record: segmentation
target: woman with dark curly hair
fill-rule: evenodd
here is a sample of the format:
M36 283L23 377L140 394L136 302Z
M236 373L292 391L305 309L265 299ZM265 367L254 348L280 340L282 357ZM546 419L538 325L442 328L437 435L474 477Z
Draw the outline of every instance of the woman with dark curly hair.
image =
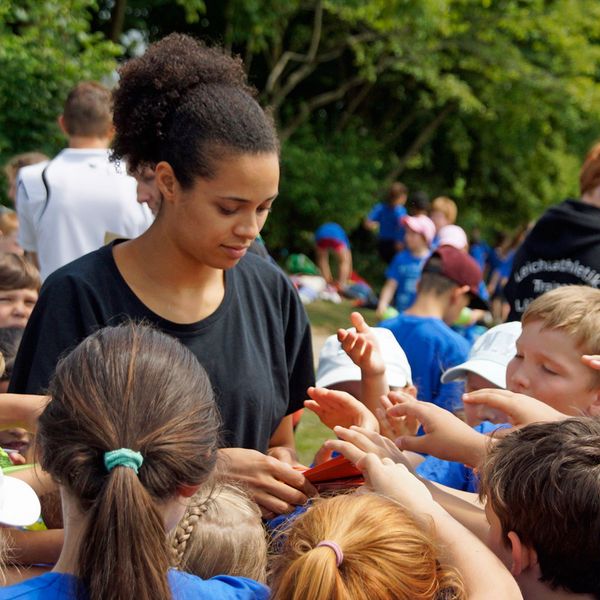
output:
M222 448L223 468L234 478L244 482L266 515L283 513L304 502L312 489L303 476L291 467L296 463L291 414L302 406L306 389L314 381L309 320L292 286L278 269L246 251L263 226L279 190L279 143L273 122L255 100L254 91L248 85L241 61L182 34L172 34L148 48L145 54L126 63L120 70L121 80L114 94L114 158L125 160L131 173L147 167L154 170L162 201L154 224L140 237L131 241L118 240L60 269L47 280L26 332L14 367L11 390L38 394L46 389L60 355L100 327L130 319L148 322L178 339L194 353L210 375L223 421Z

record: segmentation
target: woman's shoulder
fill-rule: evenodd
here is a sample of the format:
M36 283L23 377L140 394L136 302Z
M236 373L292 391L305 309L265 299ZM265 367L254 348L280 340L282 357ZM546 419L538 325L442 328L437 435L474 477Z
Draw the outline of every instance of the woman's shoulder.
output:
M280 267L270 259L263 258L253 253L248 252L243 258L231 271L239 282L250 286L263 287L270 289L293 290L294 288L288 277Z
M222 600L266 600L269 596L269 590L263 585L253 580L242 577L237 577L222 575L205 580L187 573L175 570L169 570L169 581L173 594L174 600L185 600L194 598L194 600L218 598Z
M84 286L86 282L94 287L104 282L107 277L113 278L117 270L112 255L112 244L102 247L79 258L67 264L50 274L44 283L42 289L51 287L55 287L64 285L66 281L77 282Z

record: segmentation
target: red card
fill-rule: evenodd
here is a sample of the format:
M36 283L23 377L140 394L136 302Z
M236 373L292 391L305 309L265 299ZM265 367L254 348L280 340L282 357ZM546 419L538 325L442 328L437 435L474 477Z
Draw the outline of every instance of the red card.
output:
M361 472L347 459L342 456L338 456L304 472L305 477L320 491L335 489L342 489L359 486L365 483Z

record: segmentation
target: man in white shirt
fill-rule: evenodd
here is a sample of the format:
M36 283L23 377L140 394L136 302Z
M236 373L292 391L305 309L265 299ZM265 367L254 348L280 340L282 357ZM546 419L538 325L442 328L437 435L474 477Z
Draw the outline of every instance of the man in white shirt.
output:
M111 239L118 237L135 238L148 228L152 221L150 209L136 202L136 181L125 174L125 170L110 162L108 147L113 133L110 91L96 82L81 82L69 93L64 110L58 121L62 130L68 138L68 147L51 160L21 169L18 176L16 206L19 218L19 242L32 262L38 266L43 280L56 269L98 248Z

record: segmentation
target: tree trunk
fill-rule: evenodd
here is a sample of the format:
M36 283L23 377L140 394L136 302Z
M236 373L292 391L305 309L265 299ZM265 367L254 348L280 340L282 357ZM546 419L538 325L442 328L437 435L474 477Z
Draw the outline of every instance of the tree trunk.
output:
M119 43L123 32L127 2L127 0L115 0L114 7L111 16L109 37L112 42Z
M455 103L449 103L435 116L425 128L423 128L404 154L400 159L399 164L392 170L388 174L386 178L388 182L397 179L404 170L408 161L416 154L429 142L433 135L443 122L456 108Z

